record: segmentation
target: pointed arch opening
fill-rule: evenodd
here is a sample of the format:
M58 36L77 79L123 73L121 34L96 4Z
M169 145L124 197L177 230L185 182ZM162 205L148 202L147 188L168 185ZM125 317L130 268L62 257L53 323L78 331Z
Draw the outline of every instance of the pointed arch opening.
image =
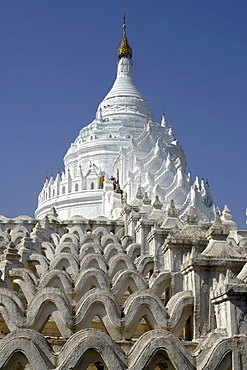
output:
M14 352L10 359L7 362L3 368L5 370L10 370L8 369L15 370L24 370L29 364L29 363L26 357L21 351L16 351L18 352Z
M62 291L64 291L64 287L61 280L60 276L53 276L49 281L49 283L45 286L47 286L60 289Z
M12 288L14 292L16 292L21 299L22 300L22 304L23 302L27 308L28 303L27 299L24 293L23 292L22 288L19 284L20 279L15 279L17 280L13 281Z
M108 370L108 368L105 363L100 354L94 349L88 349L79 360L74 368L74 370L81 370L82 368L88 370Z
M164 300L164 304L165 306L168 302L170 298L170 287L169 286L165 289Z
M133 292L132 291L129 286L128 288L127 286L127 288L123 295L121 295L121 296L118 300L119 305L122 306L123 306L126 301Z
M159 350L155 353L154 353L148 363L143 370L178 370L173 364L166 352L161 350Z
M4 320L2 315L1 314L0 312L0 338L6 336L10 331Z
M188 341L192 341L193 339L193 317L194 316L190 315L187 320L185 324L184 331L184 339Z
M40 331L44 336L57 337L62 337L62 335L56 323L52 317L52 315L48 315L41 328L40 327Z
M109 333L106 328L103 322L99 316L97 315L95 315L91 322L90 326L88 327L99 330L109 335Z
M216 368L216 370L232 370L232 352L228 352L224 357L220 363Z
M145 316L141 318L141 319L136 327L135 332L132 337L133 339L137 339L143 335L145 333L152 329L153 329L150 325L148 321L146 316Z
M35 330L44 335L51 336L60 337L71 336L71 331L69 327L64 320L64 316L65 314L61 307L57 307L53 300L49 299L43 301L43 302L40 306L38 313L35 320L30 328Z

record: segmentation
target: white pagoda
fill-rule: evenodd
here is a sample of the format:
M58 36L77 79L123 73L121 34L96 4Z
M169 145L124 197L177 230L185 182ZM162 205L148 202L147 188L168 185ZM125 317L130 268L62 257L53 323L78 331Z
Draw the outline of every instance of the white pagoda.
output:
M111 89L98 107L95 120L81 130L74 143L72 143L64 158L65 171L55 177L47 178L38 199L38 207L36 211L36 218L42 219L53 206L61 219L68 219L76 215L92 218L99 216L104 216L111 219L116 219L120 216L123 200L131 205L140 194L145 194L146 202L152 202L158 197L164 210L172 199L178 211L181 218L192 206L200 220L209 221L213 219L213 201L207 181L197 179L192 180L190 173L186 173L186 158L182 148L175 138L171 127L167 126L164 113L160 124L154 121L151 109L135 85L132 78L132 50L128 43L126 33L126 24L124 20L122 40L118 50L118 63L116 79Z
M149 106L135 86L131 76L132 52L126 38L126 25L124 20L123 36L118 52L119 59L117 77L110 91L99 105L95 120L81 131L64 158L65 171L54 179L47 179L41 192L35 219L24 215L11 219L0 215L0 369L7 370L242 370L247 370L247 230L238 230L228 206L222 212L214 206L207 183L197 178L193 181L186 171L186 160L182 149L163 117L160 124L154 121Z

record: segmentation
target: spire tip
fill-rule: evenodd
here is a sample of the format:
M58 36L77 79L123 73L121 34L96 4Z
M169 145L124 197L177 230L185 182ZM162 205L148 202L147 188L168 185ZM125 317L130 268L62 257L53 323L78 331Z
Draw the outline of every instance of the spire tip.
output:
M122 38L118 51L118 58L120 59L123 57L132 58L132 50L129 44L128 43L126 33L126 11L124 11L123 22L123 33Z

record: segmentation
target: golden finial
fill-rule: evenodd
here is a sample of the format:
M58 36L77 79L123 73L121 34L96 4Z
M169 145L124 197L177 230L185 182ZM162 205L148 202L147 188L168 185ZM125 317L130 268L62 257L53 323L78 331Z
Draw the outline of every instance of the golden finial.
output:
M122 38L118 51L118 55L119 59L123 57L133 58L132 57L132 50L128 43L126 33L126 12L124 12L123 23L123 34Z

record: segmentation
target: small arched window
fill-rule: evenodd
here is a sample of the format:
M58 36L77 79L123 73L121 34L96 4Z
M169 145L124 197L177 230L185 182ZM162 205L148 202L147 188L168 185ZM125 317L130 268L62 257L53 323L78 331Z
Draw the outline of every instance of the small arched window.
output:
M94 182L91 182L91 186L90 187L92 191L94 188Z
M65 194L65 186L63 186L62 189L62 194Z
M75 185L75 191L78 191L79 189L79 187L77 183Z

